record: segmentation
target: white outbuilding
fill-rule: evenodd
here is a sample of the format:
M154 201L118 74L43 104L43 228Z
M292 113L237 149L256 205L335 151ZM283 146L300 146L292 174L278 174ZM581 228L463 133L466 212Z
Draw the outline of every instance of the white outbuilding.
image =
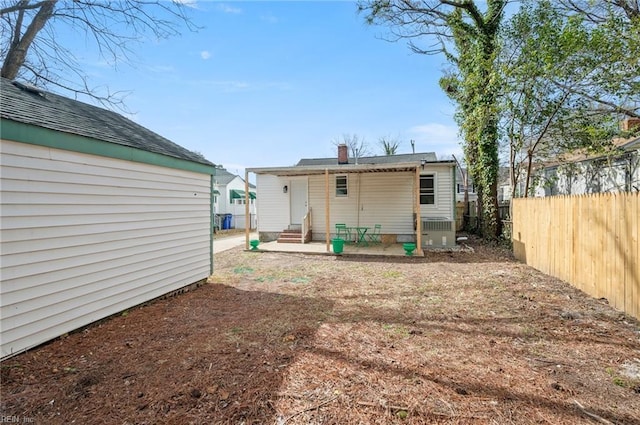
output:
M200 155L182 147L116 113L2 78L0 89L0 183L1 187L0 266L0 346L3 359L113 314L204 280L212 273L213 213L212 197L215 166Z

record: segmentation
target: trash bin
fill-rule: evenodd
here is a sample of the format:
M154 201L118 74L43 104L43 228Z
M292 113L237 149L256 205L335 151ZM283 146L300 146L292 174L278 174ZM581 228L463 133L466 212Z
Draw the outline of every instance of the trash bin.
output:
M231 229L232 214L225 214L222 225L222 229Z
M333 252L336 254L340 254L343 252L344 244L344 239L340 238L334 238L333 240L332 238Z

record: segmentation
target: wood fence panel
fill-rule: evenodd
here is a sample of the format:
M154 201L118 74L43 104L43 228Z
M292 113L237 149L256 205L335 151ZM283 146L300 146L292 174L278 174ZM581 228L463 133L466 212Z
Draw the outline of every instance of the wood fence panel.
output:
M640 317L640 265L638 264L640 257L639 241L640 237L640 201L640 196L626 198L625 205L625 219L624 228L625 234L629 241L627 245L626 258L635 259L635 267L627 267L625 270L625 277L626 281L632 283L625 287L625 310L635 317Z
M640 251L638 247L640 220L640 192L535 198L521 198L513 200L513 247L516 258L545 273L562 279L596 298L606 298L612 306L640 319Z

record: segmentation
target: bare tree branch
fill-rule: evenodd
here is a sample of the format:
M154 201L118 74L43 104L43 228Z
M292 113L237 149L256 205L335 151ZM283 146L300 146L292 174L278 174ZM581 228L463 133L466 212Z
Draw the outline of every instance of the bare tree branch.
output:
M40 8L45 3L50 2L47 0L31 4L30 5L28 0L24 0L19 3L15 5L1 9L0 10L0 16L13 12L21 10L25 10L36 9Z
M187 8L182 2L161 0L78 0L70 1L48 0L14 0L12 5L0 9L0 24L2 63L1 76L10 79L20 78L34 84L40 84L46 87L56 87L64 92L92 97L106 107L124 108L123 99L118 97L124 92L106 90L90 86L87 74L72 51L60 44L55 30L62 28L74 30L85 36L100 57L114 67L122 63L131 65L135 62L134 45L150 38L161 39L178 35L181 28L198 29L191 21L187 14Z

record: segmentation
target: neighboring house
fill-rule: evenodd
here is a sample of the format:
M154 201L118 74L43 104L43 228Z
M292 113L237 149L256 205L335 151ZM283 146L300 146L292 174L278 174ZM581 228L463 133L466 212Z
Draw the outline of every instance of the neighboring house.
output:
M571 195L611 192L635 192L640 191L640 136L628 139L613 139L614 150L609 155L595 155L576 154L563 157L556 161L545 164L538 172L538 184L536 185L535 196Z
M500 167L499 170L497 192L498 202L505 202L511 200L511 186L508 167ZM464 176L467 172L467 169L461 169L456 166L456 202L464 202L465 189L467 188L464 183ZM467 178L468 184L468 202L476 202L478 199L478 195L475 183L470 174Z
M1 239L0 331L1 357L5 358L113 314L192 284L203 282L212 272L212 199L214 164L116 113L1 78L0 89Z
M511 171L509 167L500 167L497 189L498 202L502 204L505 203L509 203L512 197L512 194ZM516 185L515 196L520 197L524 196L526 179L524 170L521 169L517 171L519 174L516 178Z
M335 223L344 223L349 227L382 225L382 241L391 242L421 241L422 246L455 246L455 161L438 161L434 153L426 153L363 157L353 160L348 158L346 145L339 145L337 158L301 159L296 166L285 167L251 168L246 171L256 173L256 183L261 195L257 201L258 229L261 241L277 240L281 234L293 229L302 229L302 239L327 242L336 235Z
M473 202L477 201L477 194L475 185L471 176L466 174L468 173L467 168L462 168L456 167L456 202L464 202L465 190L468 190L468 202ZM467 181L467 185L465 185L465 180Z
M227 223L233 228L245 228L246 222L246 215L245 207L246 203L245 188L245 180L238 176L230 173L226 169L218 168L214 179L214 210L216 214L216 224L219 229L223 229ZM257 193L255 184L249 183L249 213L251 217L251 229L256 229L256 201ZM224 218L226 214L231 214L231 220L225 223Z

